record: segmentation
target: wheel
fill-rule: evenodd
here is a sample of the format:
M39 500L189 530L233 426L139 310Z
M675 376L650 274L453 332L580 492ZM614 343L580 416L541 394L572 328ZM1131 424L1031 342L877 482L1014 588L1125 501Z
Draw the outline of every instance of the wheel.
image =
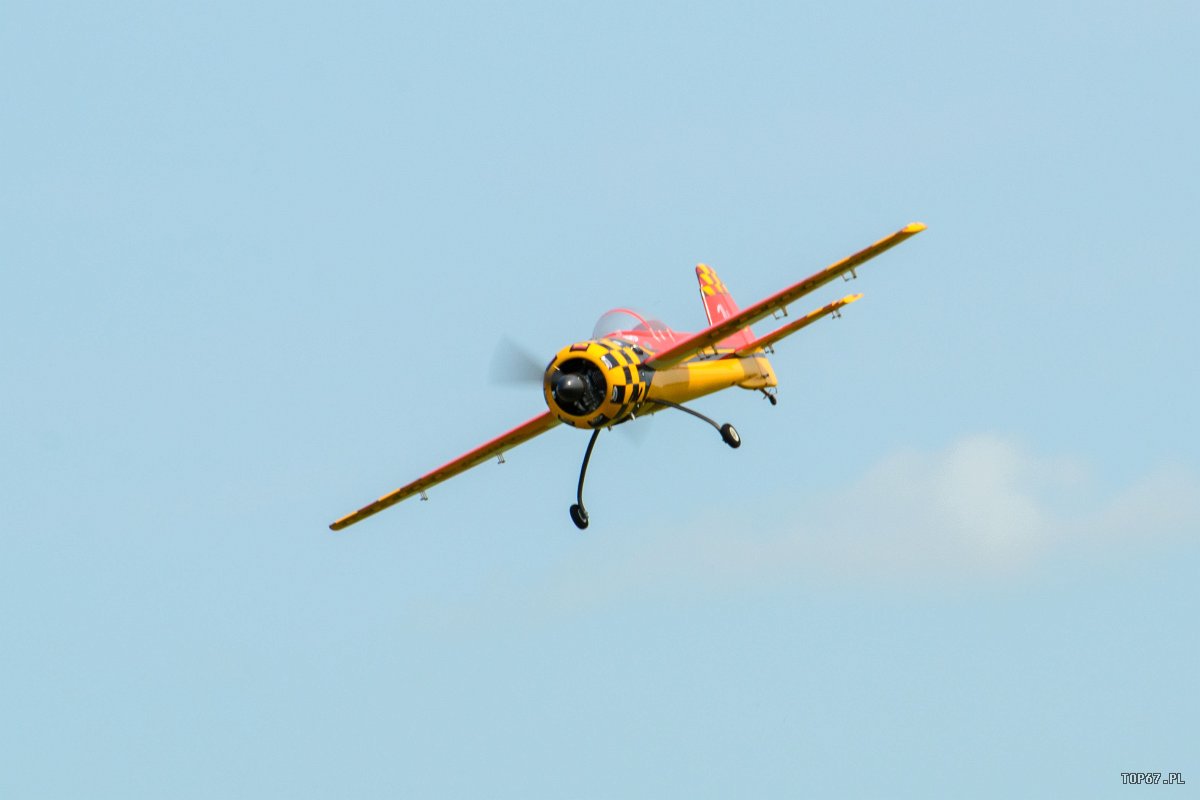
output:
M578 529L582 530L587 528L589 523L587 512L583 507L577 504L572 504L569 510L571 519Z
M726 444L735 449L739 447L741 443L740 436L735 428L731 424L727 423L721 426L720 431L722 438Z

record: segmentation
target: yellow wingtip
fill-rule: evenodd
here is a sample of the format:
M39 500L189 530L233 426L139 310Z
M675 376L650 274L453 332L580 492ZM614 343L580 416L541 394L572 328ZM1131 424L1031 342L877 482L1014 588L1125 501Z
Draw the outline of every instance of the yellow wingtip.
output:
M914 222L907 225L903 228L903 232L911 234L919 233L927 228L926 224L919 222Z

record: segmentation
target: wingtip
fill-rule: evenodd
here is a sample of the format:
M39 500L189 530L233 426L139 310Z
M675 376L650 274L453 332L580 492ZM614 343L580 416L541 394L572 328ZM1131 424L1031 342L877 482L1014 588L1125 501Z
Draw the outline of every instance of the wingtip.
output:
M918 233L925 230L927 227L924 223L918 222L912 222L902 229L904 233L913 234Z

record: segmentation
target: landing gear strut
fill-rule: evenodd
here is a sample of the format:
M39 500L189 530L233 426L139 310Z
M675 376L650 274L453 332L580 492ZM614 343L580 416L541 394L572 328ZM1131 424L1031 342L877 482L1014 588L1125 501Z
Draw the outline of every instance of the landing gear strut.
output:
M571 519L578 529L582 530L587 528L589 523L588 515L583 502L583 487L587 469L594 446L601 429L597 427L591 435L582 464L577 489L577 503L570 506L569 511Z
M572 521L578 529L583 530L589 526L589 518L583 500L583 488L587 470L596 441L602 429L597 427L593 431L588 443L582 463L577 488L577 502L569 507L569 513ZM683 411L706 422L719 432L723 441L731 448L739 448L742 440L736 429L731 423L719 424L707 416L679 404L662 400L655 400L659 404Z
M732 448L738 448L741 443L740 436L735 428L729 423L719 424L710 418L682 405L661 399L653 401L662 405L681 410L706 422L719 432L724 442Z

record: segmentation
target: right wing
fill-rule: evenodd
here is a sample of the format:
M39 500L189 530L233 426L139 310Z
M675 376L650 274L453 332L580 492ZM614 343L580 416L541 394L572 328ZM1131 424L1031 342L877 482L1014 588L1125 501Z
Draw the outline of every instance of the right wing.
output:
M792 302L853 270L861 264L926 229L924 223L914 222L860 251L789 287L753 305L657 354L646 362L647 366L657 369L669 367L679 363L699 352L715 345L737 331L760 320L785 307Z
M329 527L336 531L360 521L410 497L422 493L427 489L533 438L558 425L559 421L548 410L540 415L434 470L414 481L382 497L370 504L333 522Z

